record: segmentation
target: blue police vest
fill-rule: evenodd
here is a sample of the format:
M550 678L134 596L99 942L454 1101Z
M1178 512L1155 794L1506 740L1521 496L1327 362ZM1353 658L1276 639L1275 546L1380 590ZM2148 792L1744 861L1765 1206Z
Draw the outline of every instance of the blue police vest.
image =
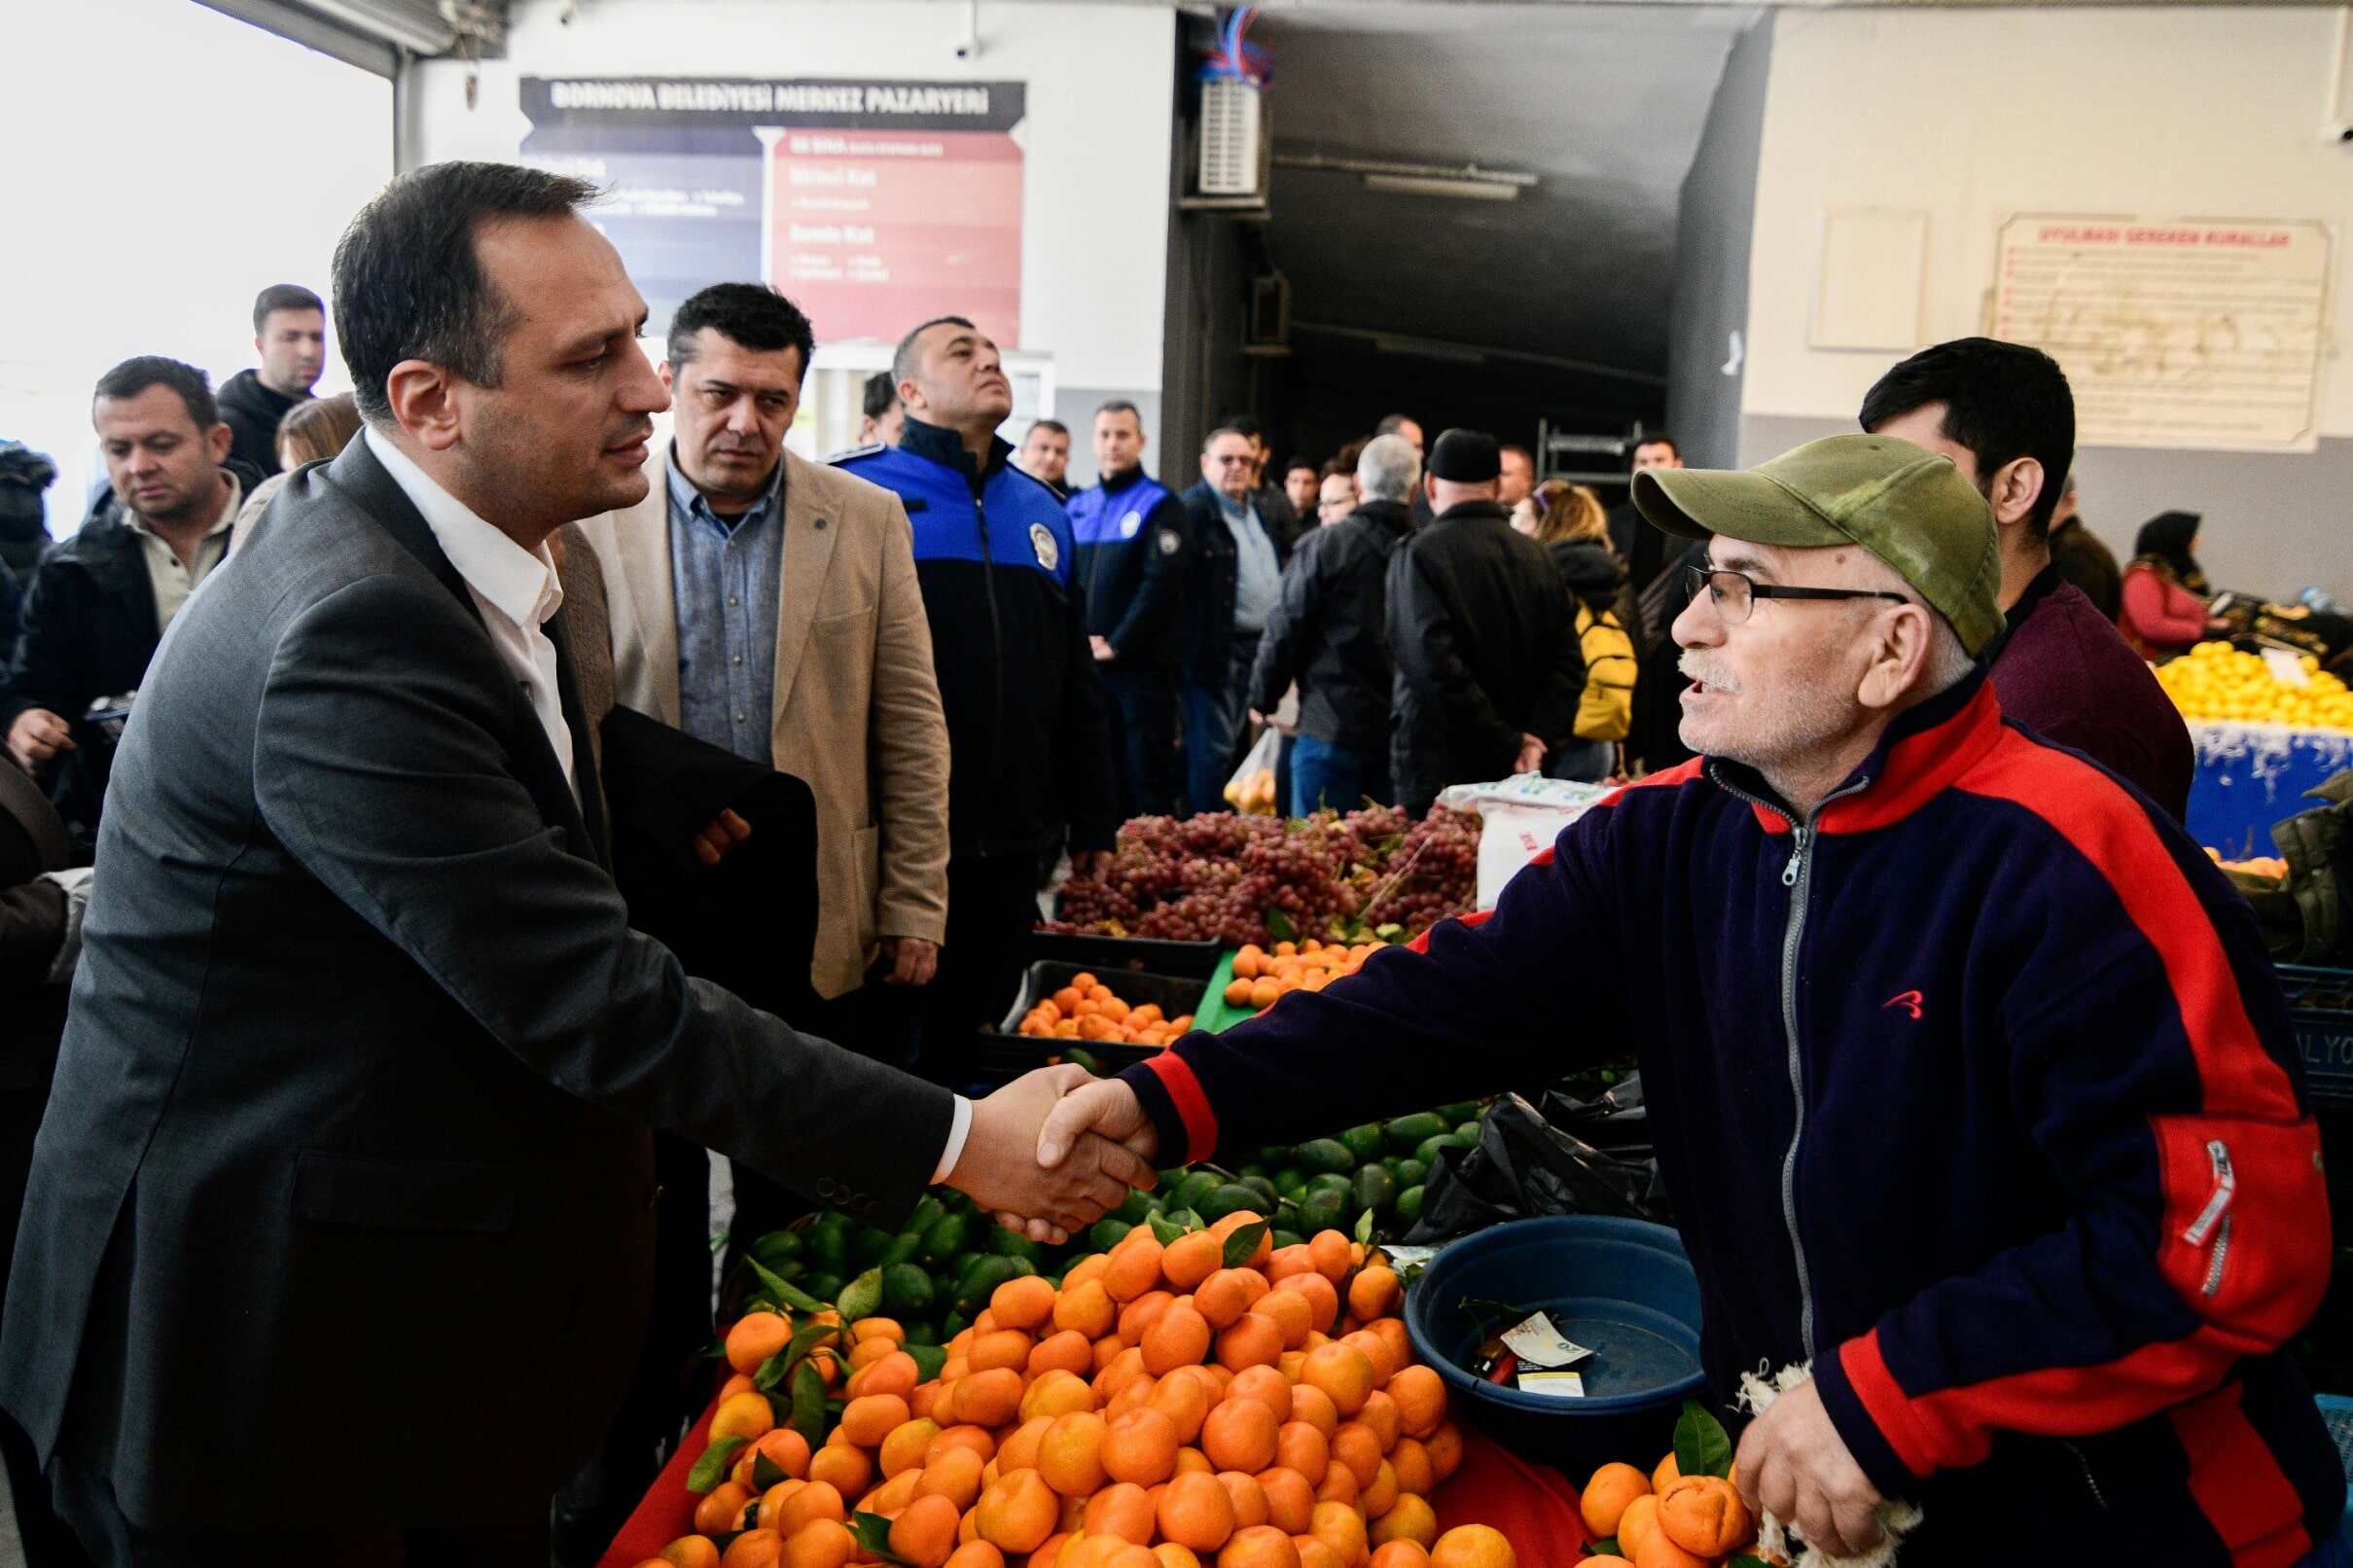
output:
M1113 495L1098 484L1075 495L1068 504L1067 513L1079 545L1120 544L1134 541L1157 506L1173 492L1151 477L1142 477Z
M841 470L900 495L909 516L915 560L985 562L995 567L1025 567L1040 571L1067 590L1073 582L1075 539L1062 504L1043 482L1006 464L987 479L977 506L964 473L899 447L883 446L849 452L835 461Z

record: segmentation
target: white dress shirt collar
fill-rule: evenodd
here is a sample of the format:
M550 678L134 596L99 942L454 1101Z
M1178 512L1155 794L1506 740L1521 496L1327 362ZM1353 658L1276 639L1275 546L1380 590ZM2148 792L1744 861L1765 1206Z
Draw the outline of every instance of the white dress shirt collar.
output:
M393 443L369 424L363 433L371 450L419 511L450 564L475 592L519 627L539 627L559 609L564 599L553 558L544 543L537 551L527 551L447 492Z

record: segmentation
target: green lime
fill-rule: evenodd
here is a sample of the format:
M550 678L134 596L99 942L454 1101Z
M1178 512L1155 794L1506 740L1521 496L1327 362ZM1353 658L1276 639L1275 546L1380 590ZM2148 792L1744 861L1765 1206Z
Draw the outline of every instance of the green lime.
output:
M837 1301L844 1287L844 1280L839 1273L819 1271L805 1276L798 1282L801 1288L819 1301L830 1302Z
M936 1267L955 1258L967 1250L971 1222L966 1216L958 1214L943 1215L924 1232L918 1257L927 1265Z
M1396 1179L1383 1167L1373 1163L1358 1170L1352 1196L1355 1209L1359 1212L1370 1209L1377 1216L1385 1216L1393 1206L1400 1189Z
M1238 1184L1215 1185L1197 1206L1197 1211L1205 1221L1212 1225L1233 1213L1244 1210L1260 1211L1261 1197L1252 1188Z
M987 1304L997 1287L1016 1275L1025 1261L1002 1256L982 1256L973 1270L959 1279L950 1305L952 1310L968 1317L976 1317Z
M1382 1131L1388 1147L1392 1152L1402 1154L1410 1151L1425 1139L1448 1131L1449 1122L1434 1113L1420 1113L1396 1119L1385 1125Z
M1344 1174L1354 1169L1358 1159L1346 1145L1336 1139L1324 1138L1300 1145L1296 1153L1298 1168L1309 1177L1330 1174Z
M1194 1170L1188 1173L1171 1196L1171 1207L1202 1211L1202 1205L1207 1196L1224 1183L1224 1178L1214 1171Z
M807 1254L811 1265L822 1273L840 1274L847 1265L847 1224L840 1228L829 1227L821 1223L811 1228L808 1235Z
M893 1233L872 1227L861 1227L850 1236L849 1255L852 1262L861 1268L876 1265L890 1248L894 1238Z
M924 1234L919 1231L909 1231L893 1236L875 1263L883 1266L888 1266L916 1262L922 1253Z
M1384 1139L1380 1126L1375 1123L1346 1129L1338 1138L1358 1163L1378 1158L1383 1151Z
M1284 1247L1303 1244L1304 1238L1302 1234L1295 1229L1276 1229L1271 1233L1271 1244L1278 1250Z
M1349 1192L1327 1190L1312 1192L1299 1204L1300 1232L1311 1236L1325 1229L1343 1229L1343 1221L1350 1195Z
M925 1316L931 1311L935 1297L935 1285L929 1274L913 1264L902 1263L882 1268L882 1294L883 1309L887 1315L901 1318Z
M1401 1192L1397 1198L1395 1212L1401 1229L1409 1229L1419 1221L1423 1207L1426 1188L1417 1183Z
M1402 1189L1417 1188L1428 1180L1430 1168L1427 1163L1417 1158L1408 1158L1388 1166Z

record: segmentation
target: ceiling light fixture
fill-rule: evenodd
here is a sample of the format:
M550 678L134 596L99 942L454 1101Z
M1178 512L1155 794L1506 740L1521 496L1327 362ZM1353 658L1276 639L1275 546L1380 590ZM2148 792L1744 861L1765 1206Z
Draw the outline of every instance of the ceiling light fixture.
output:
M1539 182L1533 173L1485 168L1475 162L1460 166L1347 158L1329 158L1319 154L1277 153L1272 161L1281 168L1361 175L1365 189L1386 193L1485 200L1513 200Z
M1365 189L1384 193L1483 200L1515 200L1521 191L1518 185L1455 176L1369 173L1362 176Z

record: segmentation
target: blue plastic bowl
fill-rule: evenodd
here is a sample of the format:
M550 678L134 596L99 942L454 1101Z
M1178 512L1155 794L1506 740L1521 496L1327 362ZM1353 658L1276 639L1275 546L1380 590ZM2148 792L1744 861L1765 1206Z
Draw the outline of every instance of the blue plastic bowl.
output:
M1612 1217L1555 1216L1508 1223L1455 1241L1439 1254L1407 1295L1405 1321L1417 1357L1440 1372L1456 1407L1512 1451L1556 1465L1576 1483L1612 1459L1647 1466L1672 1447L1673 1427L1685 1399L1699 1395L1705 1383L1699 1356L1701 1313L1697 1280L1676 1231L1652 1223ZM1583 1400L1551 1399L1483 1382L1466 1370L1483 1336L1480 1324L1464 1306L1466 1297L1545 1309L1564 1336L1596 1353L1580 1367L1587 1393Z

